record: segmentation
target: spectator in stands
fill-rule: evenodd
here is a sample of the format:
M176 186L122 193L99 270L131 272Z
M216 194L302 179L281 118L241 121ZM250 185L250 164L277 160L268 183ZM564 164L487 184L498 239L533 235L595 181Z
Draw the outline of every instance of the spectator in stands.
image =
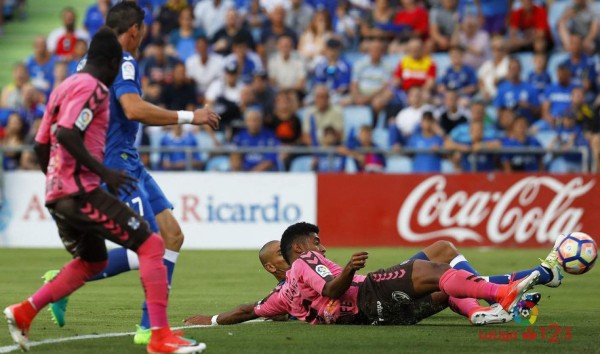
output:
M414 154L412 164L412 172L419 173L433 173L441 171L441 163L442 159L440 154L436 152L444 146L444 141L442 136L436 134L436 123L433 114L428 111L423 113L420 123L420 131L415 131L410 137L406 146L407 148L425 150L429 150L433 153L426 153L422 152Z
M504 1L492 0L475 0L475 2L481 21L484 25L484 30L493 35L501 35L505 34L509 12L512 7L513 0Z
M149 55L141 62L140 66L142 89L145 95L145 99L153 103L158 103L160 99L163 90L163 86L171 84L173 80L173 71L179 60L176 58L167 54L165 48L165 43L163 39L157 38L152 43L152 48L148 51Z
M260 109L263 115L263 120L268 120L272 119L273 112L275 100L275 92L271 86L266 72L262 70L258 70L253 73L253 80L251 84L251 88L253 92L256 102Z
M24 138L26 127L22 119L18 113L13 113L9 116L5 130L5 134L3 144L4 147L9 148L20 148L24 146ZM21 157L21 151L11 151L9 150L4 152L3 159L3 166L4 170L15 170L19 168Z
M75 10L71 7L67 7L62 10L61 16L62 14L63 27L57 28L51 31L47 39L47 47L49 51L59 56L69 59L73 52L75 43L77 39L84 39L88 44L90 41L90 37L86 30L76 29L76 24L77 22Z
M247 25L252 35L255 42L257 42L260 40L262 29L265 27L268 20L267 16L264 10L260 4L260 0L250 0L248 7L248 10L244 12L243 19Z
M527 117L523 116L518 116L513 122L509 134L501 139L501 144L503 148L543 148L538 140L528 134L529 126L529 121ZM534 172L543 170L543 163L542 159L543 155L539 154L518 153L505 153L499 156L503 172Z
M286 12L285 24L288 28L292 29L298 38L306 29L309 25L313 16L314 11L312 7L306 4L304 0L290 0L291 5Z
M487 101L491 101L496 97L497 91L497 85L505 79L508 72L509 60L504 39L499 36L495 36L492 40L492 48L493 54L492 58L484 63L479 69L477 75L478 75L480 94Z
M197 2L194 8L193 15L194 13L194 26L195 28L204 30L208 38L212 38L218 30L224 26L227 10L235 6L231 0L206 0Z
M83 24L88 33L90 37L93 37L100 27L104 25L107 13L111 6L111 0L98 0L96 4L90 5L87 9Z
M385 156L382 153L358 151L362 149L374 149L379 147L373 142L373 128L369 125L364 125L360 127L357 137L352 142L351 146L339 148L339 152L351 158L355 161L358 170L362 172L375 173L380 173L384 171L386 164Z
M269 56L275 53L277 49L276 44L278 36L285 35L290 36L294 41L294 47L297 43L297 37L294 31L290 28L286 26L285 22L286 10L282 5L276 5L269 13L269 23L262 29L259 43L257 47L257 52L261 59L266 63Z
M342 43L336 38L333 37L327 40L325 49L324 56L316 61L314 76L315 83L319 84L323 84L329 87L332 101L338 103L343 100L347 101L347 95L349 94L351 81L351 66L346 60L341 57Z
M580 127L577 126L576 121L576 115L572 112L565 112L561 117L561 124L556 127L556 136L551 145L564 152L577 148L583 148L588 149L589 145ZM582 154L578 152L573 152L571 153L565 153L556 157L560 165L559 172L575 173L582 172L582 163L589 163L582 160Z
M203 165L201 159L200 154L196 151L189 155L184 151L171 151L167 152L161 152L160 159L161 168L165 170L181 171L187 169L187 165L188 155L191 159L191 168L201 170ZM168 127L160 142L161 148L198 148L198 143L196 137L189 131L184 132L181 125L175 125Z
M538 119L540 114L540 106L539 95L535 88L528 83L521 80L521 62L516 58L510 58L509 63L508 72L505 80L498 85L498 91L494 101L494 105L498 112L499 117L503 110L519 110L532 122Z
M436 64L430 56L425 54L423 46L423 42L420 38L415 36L410 39L407 46L407 55L402 58L397 67L394 74L394 86L401 88L404 92L408 92L413 87L418 87L422 88L422 92L426 95L426 101L434 87L436 76Z
M571 83L576 86L582 86L586 94L586 99L591 102L595 99L596 83L597 75L595 67L595 59L587 56L583 50L583 37L577 34L571 34L569 41L569 56L563 63L568 66L571 74Z
M428 15L427 10L414 0L400 0L401 8L396 13L393 22L396 25L408 26L408 30L402 31L404 36L408 38L417 37L421 38L423 40L427 39L429 30Z
M422 87L414 86L409 89L407 102L408 106L401 110L395 118L395 123L397 128L405 140L412 135L419 125L424 112L433 110L433 108L425 103Z
M385 47L383 42L379 40L374 40L369 42L369 56L359 60L352 68L351 99L353 104L370 106L374 113L375 117L389 105L393 100L394 94L390 86L392 74L392 68L382 60L385 52Z
M445 143L445 148L456 150L460 155L460 165L455 165L455 168L464 172L489 172L495 170L495 162L494 155L489 153L481 153L480 151L484 149L493 149L502 147L499 141L495 138L486 138L484 131L484 122L472 120L469 125L469 141L461 143L448 138Z
M450 47L449 56L451 65L447 69L440 80L439 91L443 93L447 90L456 91L461 97L470 97L476 93L477 89L477 79L475 71L469 66L464 64L463 57L464 48L457 46Z
M522 0L520 8L512 10L510 16L509 38L508 47L511 52L531 51L538 52L546 52L551 50L553 46L552 36L549 25L547 12L544 6L535 4L533 0Z
M239 72L239 79L244 83L249 85L252 81L254 72L259 71L264 71L261 59L257 54L251 51L248 47L247 38L242 34L238 33L233 39L232 53L225 58L227 66L230 62L235 62Z
M301 143L302 131L302 124L299 118L293 109L291 98L296 93L292 90L279 90L276 95L273 116L270 122L266 123L265 126L273 131L275 135L283 145L298 145Z
M23 105L18 110L21 118L25 126L25 129L28 130L32 125L35 120L43 117L45 110L46 95L36 89L31 85L26 85L23 89Z
M75 44L75 48L72 54L71 60L67 61L68 65L68 70L69 76L77 72L77 68L85 55L86 55L88 46L86 41L82 39L78 39Z
M337 141L342 141L344 128L344 124L341 107L331 104L330 100L329 89L323 85L317 85L314 89L315 101L314 106L311 106L306 109L302 127L304 144L310 146L317 146L323 144L324 129L329 126L333 128L335 132Z
M592 54L597 47L599 39L600 29L600 19L592 3L587 0L572 0L572 5L566 8L558 22L558 30L562 46L569 51L571 44L571 34L578 34L583 40L583 47L586 52Z
M298 48L299 53L305 58L309 64L309 68L314 66L313 60L324 53L325 45L328 38L330 38L332 34L332 29L330 15L324 8L319 10L315 11L311 23L301 36L299 41Z
M195 88L193 84L189 82L186 76L185 65L179 61L174 67L173 72L173 80L171 84L165 85L161 93L160 104L163 107L170 110L179 110L194 111L196 106L196 97Z
M432 8L429 15L429 25L430 45L432 51L439 51L443 52L447 51L451 48L452 38L457 34L459 25L458 22L458 12L457 10L458 0L441 0L441 6Z
M193 12L191 7L184 7L179 13L179 27L170 32L169 38L170 36L169 42L175 50L179 59L184 62L195 53L195 39L204 35L201 29L194 29L193 24Z
M52 88L54 79L53 76L53 72L54 66L58 58L47 50L46 38L42 36L37 36L34 42L34 54L29 57L25 62L30 79L33 86L40 91L48 95Z
M68 64L64 61L58 61L54 64L53 71L53 85L52 90L59 86L71 73L69 72L69 68Z
M537 91L541 98L546 86L550 85L552 82L551 78L547 71L547 55L542 52L534 52L533 62L534 64L532 72L528 74L528 81Z
M278 38L277 43L278 51L271 56L268 63L268 73L270 81L274 88L282 90L293 90L297 93L303 94L305 90L306 80L307 75L306 68L306 64L294 49L293 38L287 35L283 35Z
M360 34L363 39L378 37L383 35L383 31L376 27L383 25L391 24L395 15L394 8L390 4L390 0L375 0L373 8L366 11L365 16L360 24Z
M241 21L235 8L230 8L227 12L225 20L225 25L217 31L211 39L212 48L214 52L225 56L232 53L233 39L236 35L243 36L250 50L255 51L256 47L255 42L250 32L243 26Z
M322 140L320 146L323 148L335 148L336 152L334 153L324 153L318 154L313 158L312 167L314 171L323 173L326 172L342 172L345 170L347 149L340 146L341 142L338 134L335 128L331 126L326 126L323 130Z
M464 20L461 26L460 31L455 44L459 45L465 49L464 64L469 66L477 70L491 55L490 38L486 31L481 30L479 19L476 17L469 15Z
M460 124L450 131L449 139L457 143L466 145L471 143L470 128L472 122L479 122L483 124L483 130L484 139L489 140L497 139L498 135L499 135L494 125L486 120L485 109L485 103L480 100L475 100L471 102L470 109L470 120L466 123Z
M20 168L26 170L34 170L39 171L40 166L38 161L37 156L33 150L26 150L22 152L20 160ZM36 135L42 120L43 119L39 118L34 121L31 127L25 137L23 143L24 146L33 146L35 143L35 137Z
M585 101L585 93L582 87L576 87L572 89L571 96L571 105L568 111L575 116L577 126L582 130L588 140L591 141L591 135L597 127L596 128L598 118L595 114L592 107Z
M156 18L157 22L160 23L161 32L162 36L169 35L179 27L181 26L181 12L189 6L186 0L167 0L164 4L160 9ZM189 21L192 22L193 20L193 16L191 13ZM189 26L192 27L192 24Z
M233 140L233 144L238 147L275 147L280 144L278 140L271 131L263 127L263 120L262 113L258 110L254 109L250 109L245 112L244 119L246 129L234 136ZM277 153L270 153L254 152L241 154L235 153L231 155L230 163L232 171L249 171L253 172L272 171L277 171Z
M23 107L23 89L28 85L30 85L29 81L29 77L26 65L23 63L16 63L13 67L13 81L7 85L2 90L2 94L0 98L0 107L4 108L17 109Z
M350 9L350 4L348 0L342 0L338 2L332 23L333 31L336 35L340 37L345 47L355 47L357 43L357 23L354 17L349 13Z
M211 84L214 82L223 78L225 60L220 55L209 52L209 44L206 36L200 36L196 38L196 54L193 55L186 60L185 65L186 73L189 78L193 80L196 86L196 93L203 97Z
M444 97L444 103L443 107L445 107L440 116L439 120L439 124L441 129L444 136L448 135L457 126L462 124L467 123L467 113L463 111L463 108L459 106L458 102L459 100L459 95L457 91L453 90L446 90Z
M572 91L575 86L571 82L571 75L569 67L567 64L563 63L558 66L557 71L558 82L547 86L544 92L542 103L542 119L532 125L532 131L552 130L555 126L559 118L563 114L569 109L571 102L571 95Z
M241 102L241 93L243 86L245 85L238 80L238 70L236 61L225 64L225 71L224 80L216 80L211 83L208 88L205 95L205 103L212 107L221 116L223 125L226 129L232 121L240 118L239 114L240 114L239 106Z

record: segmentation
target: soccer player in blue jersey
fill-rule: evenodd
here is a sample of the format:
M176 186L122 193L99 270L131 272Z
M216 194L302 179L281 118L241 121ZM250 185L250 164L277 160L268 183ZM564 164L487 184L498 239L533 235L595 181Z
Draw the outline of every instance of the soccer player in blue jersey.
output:
M111 8L107 14L106 25L115 31L123 51L123 57L118 75L110 89L110 119L107 137L104 165L117 170L124 170L138 180L136 190L128 195L122 194L118 197L139 213L148 223L152 231L159 232L165 243L164 263L167 269L169 286L170 287L173 271L184 237L180 227L171 211L173 207L157 184L144 167L134 145L135 139L141 123L148 125L159 126L182 124L207 125L214 129L218 128L220 117L209 109L204 109L193 111L172 111L163 109L147 102L142 99L140 74L137 63L133 56L139 47L145 31L144 12L135 2L123 1ZM112 276L139 267L139 263L136 255L124 248L117 248L109 252L108 266L96 279ZM135 344L148 344L151 334L147 309L144 303L141 323L134 338ZM51 306L52 315L59 325L64 325L64 314L66 298ZM50 278L52 274L47 274L46 279Z

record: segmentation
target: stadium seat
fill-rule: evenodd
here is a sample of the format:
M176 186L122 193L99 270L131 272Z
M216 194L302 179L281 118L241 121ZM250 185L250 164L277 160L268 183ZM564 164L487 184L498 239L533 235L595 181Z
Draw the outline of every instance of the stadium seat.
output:
M497 116L497 108L492 105L487 105L485 111L486 115L494 122L496 122L498 117Z
M457 172L454 167L453 163L449 160L447 159L443 159L441 165L441 173L444 174L450 174L455 173Z
M389 65L394 71L397 66L404 55L400 53L394 53L392 54L386 55L383 59L384 63Z
M204 131L200 131L199 133L195 134L196 139L198 143L198 147L203 148L214 148L215 144L213 140L208 133ZM215 132L216 140L223 144L225 139L223 132ZM201 160L206 162L209 157L209 155L206 151L201 154Z
M551 78L553 83L557 83L557 75L556 71L559 64L564 61L568 59L569 54L565 52L558 52L560 53L556 53L552 54L548 61L548 63L547 70Z
M230 168L229 157L227 156L216 156L209 159L206 165L206 171L221 172L225 172L229 170Z
M448 53L437 52L432 54L432 58L434 61L436 65L436 78L439 80L450 66L451 65Z
M311 164L312 166L313 157L311 156L300 156L293 159L290 166L290 172L298 172L302 173L307 172L312 172Z
M372 125L373 121L372 111L369 107L365 106L348 106L343 108L344 130L344 142L350 137L351 133L355 136L358 134L358 131L362 125Z
M523 52L525 53L518 53L516 54L516 58L520 61L522 69L521 72L521 78L525 81L529 74L530 73L534 70L533 57L533 53L527 52Z
M351 51L352 52L347 52L342 55L343 58L346 59L351 66L354 66L357 61L358 61L366 55L364 53Z
M301 123L303 122L306 109L307 108L301 107L296 111L296 115L297 115Z
M396 173L406 174L412 172L412 159L408 157L404 156L389 156L386 162L386 167L385 172L393 174Z
M353 158L346 158L345 167L345 173L352 174L354 174L358 172L358 166L356 162Z
M556 132L552 131L543 131L536 133L534 136L540 143L545 149L547 149L551 148L551 144L553 140L556 136Z
M377 128L373 130L372 137L373 143L378 147L383 149L387 149L390 147L389 140L389 133L387 129L383 128Z

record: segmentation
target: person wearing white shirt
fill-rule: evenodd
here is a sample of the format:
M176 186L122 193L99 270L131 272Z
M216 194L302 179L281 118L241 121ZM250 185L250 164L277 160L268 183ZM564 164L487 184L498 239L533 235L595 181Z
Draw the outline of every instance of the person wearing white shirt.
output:
M241 101L241 92L244 84L238 81L238 68L236 62L229 62L225 67L225 73L224 80L217 80L211 83L206 92L205 96L207 104L211 106L221 98L229 102L239 105Z
M422 116L425 111L433 111L433 107L430 106L423 103L423 97L422 89L414 85L408 92L408 102L409 106L401 110L395 118L395 122L398 129L404 138L406 138L412 135L417 127L420 123Z
M296 91L304 91L306 80L306 70L305 63L299 55L293 51L293 39L289 36L283 35L278 38L277 45L278 51L270 58L268 63L269 73L269 78L274 87L281 89L292 89Z
M193 79L196 85L196 90L198 94L205 94L212 83L216 81L222 80L225 62L222 56L213 53L209 53L209 49L208 38L201 36L196 39L196 53L186 60L185 65L188 78Z
M61 17L62 15L63 26L55 29L51 31L47 38L47 47L50 52L62 56L71 54L75 46L75 42L65 37L68 34L73 34L78 39L83 39L89 44L91 39L87 31L80 29L75 29L77 20L75 11L72 7L67 7L62 10Z
M229 0L204 0L197 3L194 9L194 19L195 17L194 26L196 28L200 28L204 30L208 38L212 38L219 29L225 25L225 19L227 11L235 5Z
M480 93L485 100L489 101L494 99L497 93L497 86L501 81L505 79L508 73L509 59L505 42L503 38L499 36L493 38L491 43L493 55L492 59L485 62L478 70L477 75L479 83Z

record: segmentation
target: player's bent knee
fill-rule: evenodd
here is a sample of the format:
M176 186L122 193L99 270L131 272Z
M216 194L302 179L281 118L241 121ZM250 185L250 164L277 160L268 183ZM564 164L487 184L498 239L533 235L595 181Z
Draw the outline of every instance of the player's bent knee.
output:
M442 254L443 262L444 263L448 263L457 256L459 255L459 253L457 249L452 242L448 241L438 241L434 243L440 248L440 253Z

